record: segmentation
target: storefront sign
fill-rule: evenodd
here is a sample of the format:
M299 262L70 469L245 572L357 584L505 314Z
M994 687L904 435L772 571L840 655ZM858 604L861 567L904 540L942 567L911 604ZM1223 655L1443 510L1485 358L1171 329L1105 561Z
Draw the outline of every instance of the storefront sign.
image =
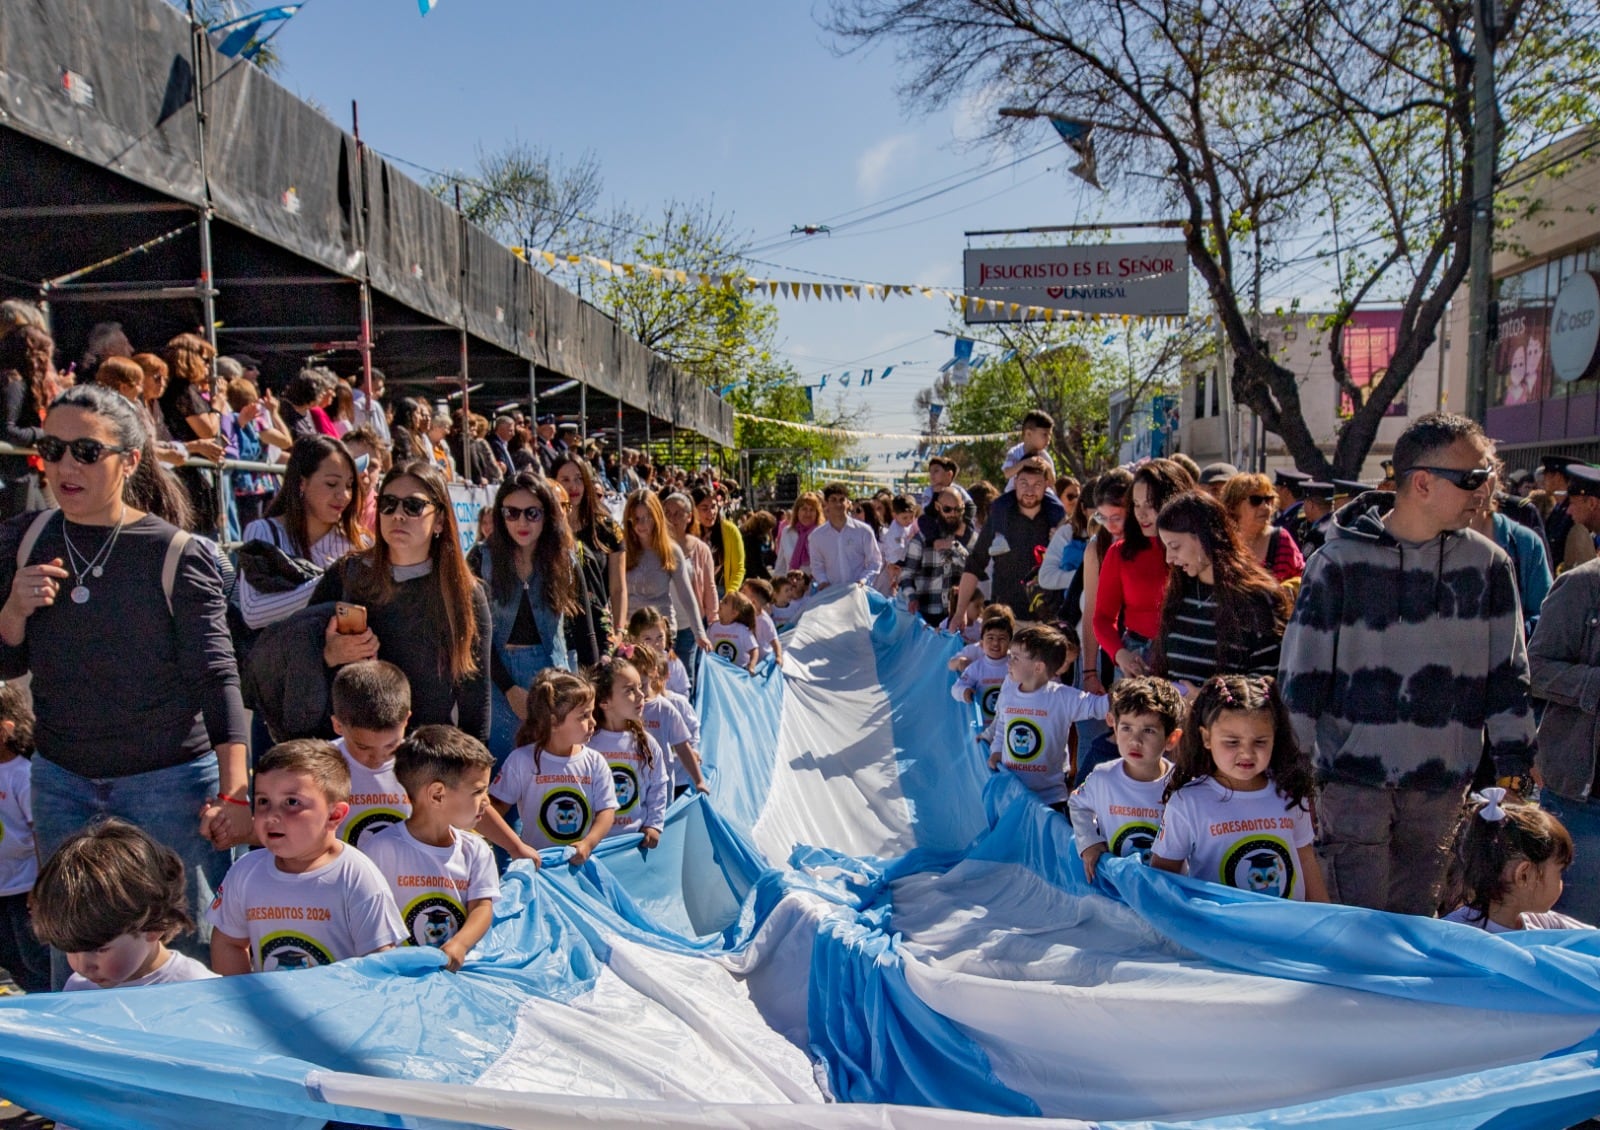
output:
M1044 311L1076 311L1091 314L1164 316L1185 315L1188 309L1188 263L1183 242L971 249L964 253L965 295L1005 304L1000 307L968 305L967 323L1038 321Z
M1567 279L1560 288L1551 315L1549 338L1549 355L1556 378L1563 382L1572 382L1594 375L1600 356L1600 277L1590 271L1579 271Z

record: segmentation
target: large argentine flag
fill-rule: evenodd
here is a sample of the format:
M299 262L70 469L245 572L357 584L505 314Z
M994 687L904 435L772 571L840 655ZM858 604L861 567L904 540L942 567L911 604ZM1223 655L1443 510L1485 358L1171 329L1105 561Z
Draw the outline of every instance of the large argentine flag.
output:
M443 973L437 951L409 949L325 968L159 988L34 997L0 1005L0 1094L84 1129L318 1127L329 1119L409 1127L986 1127L1043 1115L1047 1126L1561 1127L1600 1111L1600 933L1490 935L1442 922L1271 900L1106 860L1093 888L1084 881L1066 824L1007 776L989 776L943 670L956 644L860 590L835 592L801 617L783 670L751 677L711 660L700 702L715 798L680 802L657 851L617 840L578 870L549 852L543 871L512 867L493 931L461 974Z

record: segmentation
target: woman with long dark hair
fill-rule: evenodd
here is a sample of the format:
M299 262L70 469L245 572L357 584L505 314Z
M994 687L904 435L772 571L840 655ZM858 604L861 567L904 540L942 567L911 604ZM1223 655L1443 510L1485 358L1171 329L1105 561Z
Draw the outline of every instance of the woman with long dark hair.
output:
M210 898L228 863L223 850L242 845L250 835L245 718L225 613L222 581L214 547L144 508L177 486L164 486L142 411L135 404L105 387L89 384L70 388L51 404L36 444L47 482L61 509L19 516L0 528L0 590L9 594L0 610L0 678L31 677L37 751L31 767L36 844L45 857L74 831L113 815L137 824L184 859L195 905Z
M54 398L57 382L53 361L55 341L44 329L29 325L13 330L0 339L0 438L14 446L29 447L42 435L45 410ZM37 493L42 465L37 456L0 456L0 517L8 517L24 511L33 495L38 502L44 501Z
M494 687L489 747L499 765L514 747L516 733L528 714L528 689L538 672L549 667L572 669L566 642L566 618L579 613L575 547L562 509L547 479L525 470L502 480L493 503L491 531L484 551L477 554L479 574L488 587L492 628L491 677Z
M263 517L252 522L242 531L244 543L263 542L275 546L289 557L308 561L322 569L350 553L365 548L371 540L358 524L364 503L360 477L354 459L342 442L323 435L304 435L295 440L281 485ZM237 583L239 609L248 627L259 628L283 618L308 605L320 577L282 591L261 593L242 572Z
M1093 523L1086 523L1087 542L1081 567L1076 579L1081 588L1081 617L1078 622L1080 638L1088 644L1081 650L1080 663L1083 674L1079 685L1089 693L1103 694L1114 673L1110 658L1094 643L1095 604L1101 567L1110 549L1124 534L1128 517L1133 476L1126 468L1117 467L1101 474L1095 481L1092 503ZM1093 725L1079 724L1091 740L1099 732ZM1070 605L1073 597L1070 588L1065 601ZM1071 615L1070 607L1063 615Z
M1285 589L1239 538L1235 525L1222 505L1207 494L1194 491L1179 494L1164 505L1157 519L1158 534L1171 568L1150 668L1159 676L1197 688L1213 675L1275 675L1291 602Z
M398 465L413 461L433 462L432 445L427 435L432 425L432 411L425 401L410 396L396 401L392 429L393 464Z
M1134 472L1130 495L1134 523L1126 526L1122 539L1111 547L1101 562L1092 621L1096 641L1126 676L1147 674L1149 649L1160 627L1160 613L1167 583L1166 557L1156 537L1156 519L1162 506L1175 495L1195 488L1194 480L1182 466L1172 460L1158 459L1144 463Z
M567 521L576 545L595 638L602 648L624 629L628 621L629 609L622 530L608 512L592 469L588 462L571 453L557 455L552 465L551 474L568 495Z
M488 599L463 558L454 510L444 479L433 465L415 460L394 466L380 484L377 504L379 537L369 549L350 555L324 573L311 598L312 604L340 601L362 605L366 608L367 631L357 634L338 634L336 617L331 617L325 634L324 661L331 668L375 657L396 664L411 681L413 725L452 724L486 743L490 734L491 697L489 680L491 633Z

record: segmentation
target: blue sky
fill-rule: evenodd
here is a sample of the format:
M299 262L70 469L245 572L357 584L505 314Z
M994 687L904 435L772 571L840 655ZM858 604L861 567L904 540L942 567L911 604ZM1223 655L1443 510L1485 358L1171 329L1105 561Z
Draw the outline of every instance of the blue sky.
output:
M286 61L278 80L325 107L347 129L351 99L359 101L363 139L380 150L432 168L471 169L477 153L516 138L571 156L592 151L602 165L608 199L648 213L666 199L711 199L765 250L749 274L826 280L820 276L959 287L964 230L1128 218L1113 199L1067 175L1072 154L1059 144L1011 169L831 237L786 238L793 224L820 222L968 170L998 167L1053 141L1043 122L1017 152L972 145L993 110L973 100L932 115L906 110L895 90L902 72L890 49L837 56L811 4L780 0L699 0L667 4L620 0L561 5L534 0L440 0L433 14L420 18L414 0L310 0L275 42ZM891 380L844 393L871 431L917 431L910 401L950 355L950 311L943 302L898 297L886 302L818 305L779 300L781 350L808 378L842 371L895 364ZM910 446L885 441L862 446L874 454Z

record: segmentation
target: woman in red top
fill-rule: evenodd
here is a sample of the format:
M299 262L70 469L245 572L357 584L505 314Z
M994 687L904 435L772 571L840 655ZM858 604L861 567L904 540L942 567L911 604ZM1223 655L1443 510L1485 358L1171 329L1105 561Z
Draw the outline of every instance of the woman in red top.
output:
M1161 611L1168 575L1164 551L1156 535L1156 520L1162 506L1175 495L1197 488L1193 479L1182 466L1166 458L1149 461L1135 470L1131 494L1135 522L1127 528L1122 539L1112 545L1101 565L1092 620L1097 642L1126 676L1148 674L1147 658L1152 641L1159 635Z

